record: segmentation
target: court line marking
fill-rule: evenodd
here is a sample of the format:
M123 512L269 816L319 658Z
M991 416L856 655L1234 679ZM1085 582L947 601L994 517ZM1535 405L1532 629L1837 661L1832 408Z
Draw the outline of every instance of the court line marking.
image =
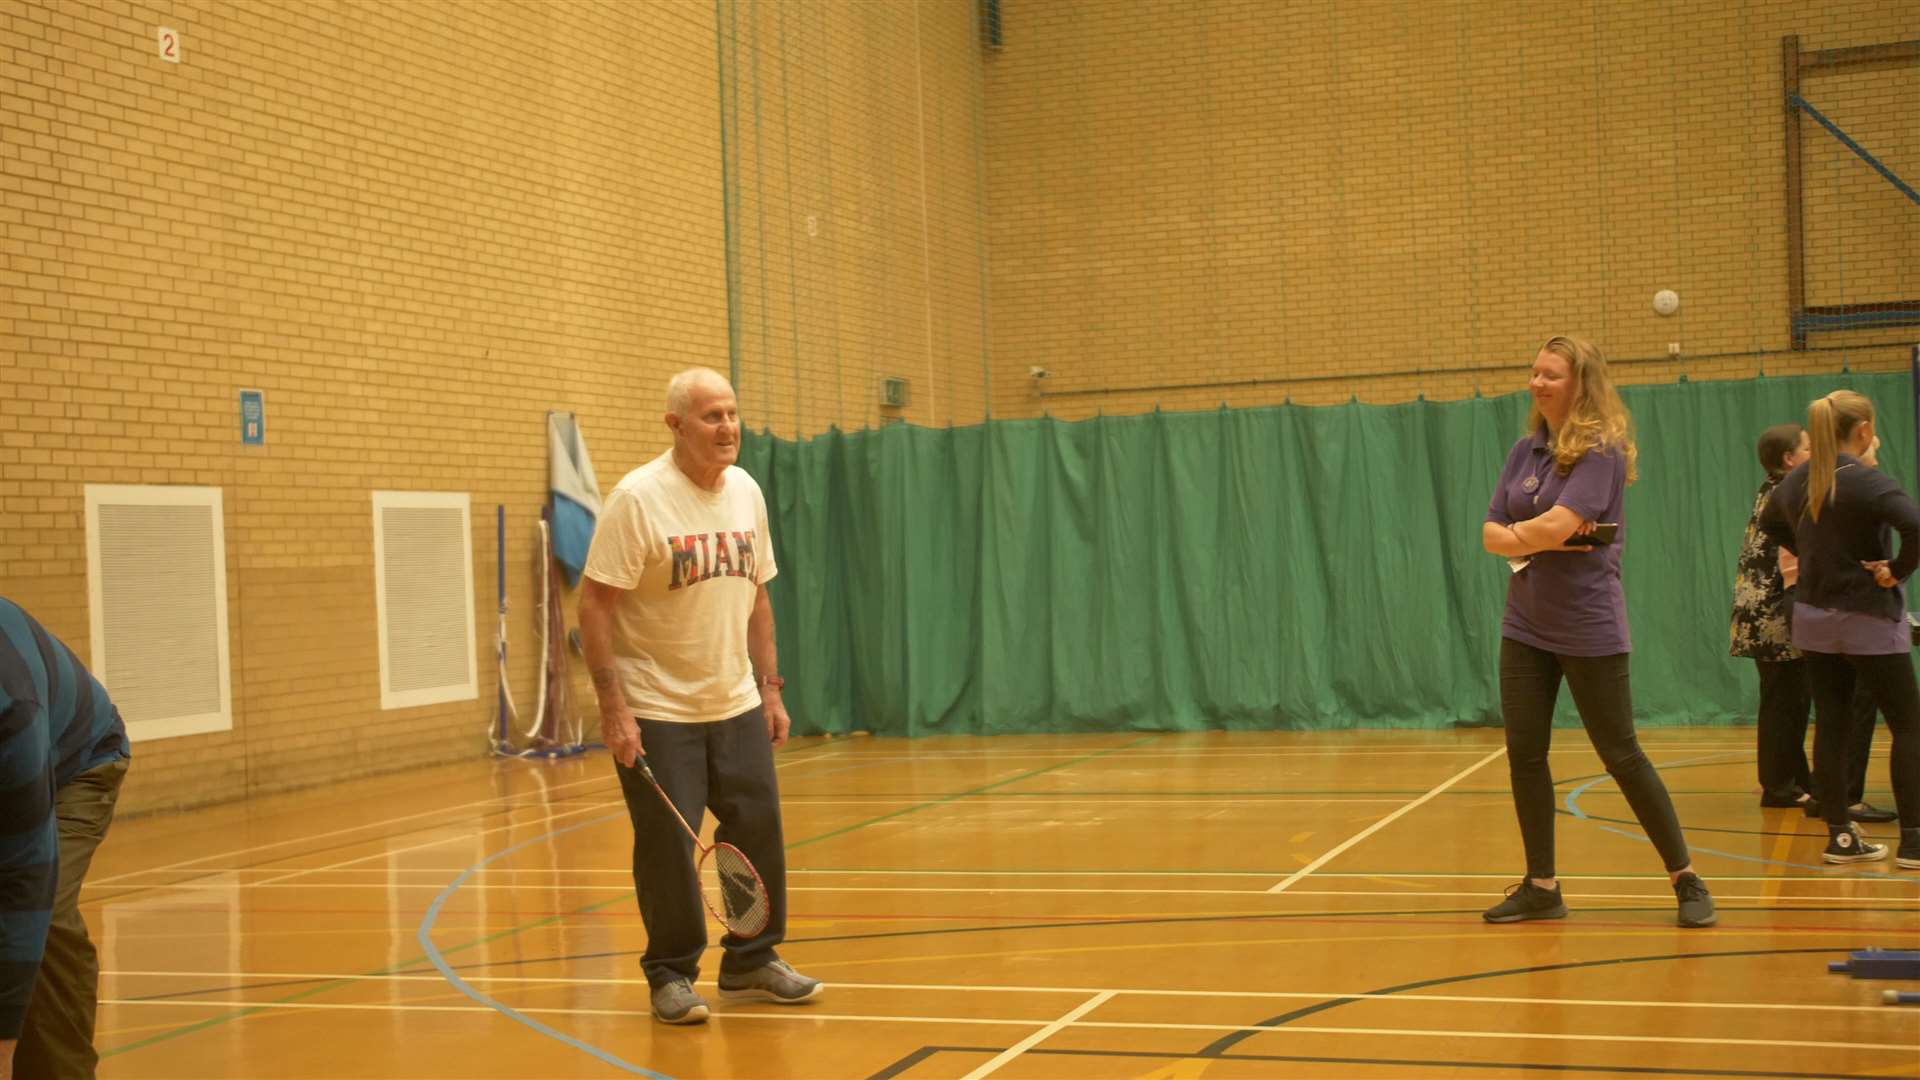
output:
M1342 749L1309 747L1293 748L1169 747L1129 751L1126 756L1133 759L1222 757L1231 758L1261 758L1335 756L1344 757L1470 755L1484 752L1485 746L1437 746L1417 749L1369 748ZM970 751L964 750L877 750L852 752L844 762L912 760L922 762L1076 757L1076 752L1067 747ZM1745 760L1752 761L1755 752L1750 742L1649 744L1643 738L1641 747L1650 753L1712 751L1745 755ZM1548 749L1551 755L1586 755L1598 761L1597 754L1588 746L1567 746ZM1891 745L1885 741L1874 744L1876 749L1885 749Z
M781 1012L714 1012L708 1020L786 1020L806 1022L835 1021L874 1023L955 1024L1028 1027L1247 1032L1270 1035L1293 1033L1348 1036L1361 1035L1446 1039L1531 1040L1602 1043L1677 1044L1708 1046L1769 1047L1833 1050L1885 1050L1911 1054L1912 1043L1832 1042L1823 1041L1594 1034L1516 1031L1475 1031L1444 1029L1240 1025L1133 1021L1045 1020L1013 1018L956 1017L822 1013L807 1009L786 1008ZM149 1001L133 999L103 999L99 1004L125 1006L247 1008L261 1010L292 1010L405 1012L409 1011L486 1013L498 1011L484 1006L411 1005L390 1003L255 1003L243 1001ZM639 1017L649 1015L647 1010L536 1007L518 1010L526 1015ZM1106 1000L1104 996L1085 1003L1084 1009Z
M100 1057L106 1058L141 1049L226 1023L242 1020L261 1011L257 1008L251 1008L191 1024L176 1026L167 1031L102 1051ZM825 742L796 748L795 755L775 764L775 770L808 764L820 760L831 760L839 756L834 752L844 745ZM485 944L502 936L518 933L531 927L519 926L503 932L490 935L453 947L452 951L459 951ZM305 996L326 992L330 987L325 986L295 995L289 1001ZM405 962L410 965L431 958L422 957ZM535 840L550 838L555 832L550 832ZM515 846L524 848L534 841ZM550 794L553 789L549 787L543 794ZM481 802L467 805L486 805ZM806 751L819 751L810 755Z
M1075 1008L1039 1030L1032 1033L990 1060L967 1074L961 1080L982 1080L1052 1035L1073 1025L1081 1018L1115 996L1113 992L1103 992L1094 995Z
M212 860L246 855L294 844L308 843L371 829L385 828L402 823L439 814L452 814L479 807L498 807L502 802L496 798L443 807L368 823L226 851L145 869L125 872L101 878L96 884L109 884L135 875L181 870ZM605 783L605 777L597 777L589 780L572 781L552 789L557 791L592 783ZM539 804L508 802L508 807ZM449 820L445 824L455 826L462 822Z
M430 904L417 929L416 941L428 961L442 977L444 982L485 1008L507 1017L539 1033L625 1071L657 1080L672 1080L668 1076L625 1061L608 1051L553 1028L481 992L452 968L432 938L432 931L442 908L472 874L488 862L508 856L521 849L549 841L556 833L549 831L493 854L445 886ZM610 820L625 820L621 815L611 814L604 817L577 823L560 832L590 828Z
M463 841L475 840L501 832L547 824L568 818L626 805L623 799L584 805L580 808L552 814L538 821L523 821L401 848L390 849L320 867L291 870L262 882L251 883L253 888L301 877L309 874L326 872L353 866L357 864ZM822 754L803 759L776 764L777 768L819 760L829 755Z
M452 879L430 904L418 927L416 938L428 960L450 984L474 1000L534 1030L613 1064L627 1066L610 1054L557 1031L478 991L447 963L431 936L441 909L466 881L481 871L484 867L514 852L549 839L557 833L551 832L486 856ZM981 787L976 791L989 791L1100 758L1116 750L1148 743L1160 736L1151 734L1115 746L1101 749L1078 758L1031 770ZM965 794L935 800L784 845L787 851L817 843L960 798ZM835 756L831 744L823 752L805 760L818 760ZM630 892L619 897L579 910L589 911L615 903ZM557 832L569 832L594 823L588 821ZM626 1067L650 1076L656 1075L635 1067ZM482 941L496 940L500 935L491 935ZM506 933L519 933L519 927Z
M245 887L262 887L310 874L327 872L378 859L389 858L415 851L475 841L494 834L549 825L564 819L602 812L625 805L623 801L614 800L550 814L540 820L517 822L478 831L446 836L430 841L404 847L387 849L323 866L285 871L264 881L247 883Z
M912 877L1006 877L1093 878L1126 877L1180 878L1235 877L1270 879L1278 872L1263 870L1059 870L915 868L787 868L788 875L899 876ZM1842 882L1853 885L1920 884L1920 877L1850 876L1845 865L1818 868L1823 872L1810 875L1714 875L1714 882L1755 882L1801 884ZM1516 874L1493 872L1444 872L1385 870L1377 871L1319 872L1317 879L1355 879L1512 880ZM629 868L541 867L493 867L481 872L485 875L601 875L631 878ZM340 875L447 875L461 873L462 867L339 868L325 872ZM1559 879L1582 881L1646 881L1658 876L1643 873L1581 874L1561 873ZM275 874L282 870L256 867L231 869L221 872Z
M914 991L961 993L1080 995L1273 1000L1358 999L1398 1003L1552 1005L1569 1007L1832 1012L1892 1015L1885 1006L1799 1003L1690 1001L1491 996L1481 995L1316 991L1259 991L963 984L885 983L835 982L829 983L831 990ZM419 982L444 984L440 975L345 975L330 973L103 970L102 976L166 978L223 978L291 980L309 979L366 982ZM470 981L505 984L647 986L645 978L544 977L473 974L464 976ZM142 998L123 1001L144 1004L162 1004L166 1002ZM713 980L699 980L697 986L714 986ZM229 992L224 988L207 992Z
M106 884L131 876L185 869L210 860L246 855L294 844L308 843L370 829L379 829L437 814L453 814L477 808L536 806L546 802L551 794L587 785L606 785L611 778L603 774L584 779L557 784L540 794L530 793L503 801L497 797L482 799L361 824L207 855L140 870L126 871L98 879L98 884ZM817 754L776 764L776 768L785 768L841 755ZM841 748L844 743L824 742L819 744L796 747L795 751L815 749ZM449 820L446 825L457 826L463 822Z
M1240 889L1209 888L882 886L834 885L788 886L788 893L954 894L1243 896L1248 897L1272 895L1272 890L1262 888ZM290 882L277 880L257 883L238 882L222 884L183 883L146 886L142 891L184 893L205 892L228 893L240 890L440 890L444 885L432 882ZM1880 896L1745 894L1715 893L1716 900L1768 903L1833 903L1915 905L1916 898L1905 896ZM1313 888L1294 891L1298 897L1486 898L1486 891L1398 890L1340 890ZM590 883L572 884L463 884L462 890L511 892L554 889L597 890L615 886ZM1626 901L1671 900L1671 891L1655 893L1580 893L1579 902L1615 900ZM269 909L254 914L269 915L276 913Z
M1494 760L1505 755L1505 747L1502 746L1428 791L1399 808L1314 860L1273 886L1267 892L1275 894L1283 892L1318 869L1376 832L1434 798Z

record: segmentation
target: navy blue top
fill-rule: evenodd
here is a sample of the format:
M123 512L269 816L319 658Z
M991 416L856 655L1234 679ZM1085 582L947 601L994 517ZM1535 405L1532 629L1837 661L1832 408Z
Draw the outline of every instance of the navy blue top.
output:
M1920 568L1920 508L1891 477L1843 452L1837 456L1831 495L1817 522L1806 512L1811 462L1796 467L1777 485L1758 521L1767 537L1796 554L1800 561L1795 613L1794 644L1803 650L1852 652L1847 633L1829 634L1804 644L1799 608L1811 607L1863 617L1839 619L1841 625L1877 619L1885 646L1897 641L1903 630L1905 608L1903 591L1879 587L1872 573L1860 566L1863 561L1890 560L1890 572L1901 582ZM1897 554L1892 546L1893 533L1900 534ZM1869 655L1882 653L1881 647L1871 647Z
M58 880L58 841L54 797L56 790L84 771L131 756L125 728L105 689L69 649L14 603L0 596L0 1039L18 1038L43 954Z
M1592 657L1628 653L1631 649L1620 567L1627 532L1624 511L1626 468L1624 456L1604 446L1583 453L1565 476L1560 476L1544 431L1537 431L1514 444L1492 496L1485 521L1511 525L1540 516L1558 505L1565 505L1583 521L1617 523L1615 541L1590 552L1541 552L1511 578L1501 635L1555 654Z

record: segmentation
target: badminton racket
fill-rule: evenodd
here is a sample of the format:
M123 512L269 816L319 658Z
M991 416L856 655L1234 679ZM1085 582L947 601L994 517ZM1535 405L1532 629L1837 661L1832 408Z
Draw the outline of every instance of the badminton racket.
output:
M703 881L702 896L708 909L718 921L737 937L750 939L764 930L770 918L770 901L764 882L751 863L737 847L727 843L704 844L658 783L645 758L641 756L635 764L692 840L698 852L695 870ZM711 860L714 872L710 885L706 872Z

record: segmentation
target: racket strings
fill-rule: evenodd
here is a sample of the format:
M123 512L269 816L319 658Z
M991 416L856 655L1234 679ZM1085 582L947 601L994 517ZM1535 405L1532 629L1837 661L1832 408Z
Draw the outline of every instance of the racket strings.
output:
M714 847L710 853L716 876L722 922L734 933L743 936L752 936L764 929L769 915L769 899L763 883L751 864L742 853L730 845L721 844Z

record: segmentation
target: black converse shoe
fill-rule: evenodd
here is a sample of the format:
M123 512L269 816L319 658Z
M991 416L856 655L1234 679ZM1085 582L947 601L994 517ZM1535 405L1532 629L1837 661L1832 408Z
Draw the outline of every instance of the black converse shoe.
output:
M1682 874L1673 884L1678 904L1678 925L1685 928L1698 928L1711 926L1718 920L1711 894L1697 874L1690 871Z
M1901 835L1901 842L1896 857L1897 866L1908 869L1920 869L1920 827L1903 828Z
M1839 864L1880 860L1886 857L1887 851L1885 845L1874 844L1866 840L1855 826L1850 824L1842 829L1830 829L1830 840L1823 854L1824 860L1829 863Z
M1557 882L1554 889L1546 890L1535 885L1528 879L1507 888L1506 900L1483 912L1483 918L1489 923L1506 923L1537 919L1557 919L1566 917L1568 910Z

